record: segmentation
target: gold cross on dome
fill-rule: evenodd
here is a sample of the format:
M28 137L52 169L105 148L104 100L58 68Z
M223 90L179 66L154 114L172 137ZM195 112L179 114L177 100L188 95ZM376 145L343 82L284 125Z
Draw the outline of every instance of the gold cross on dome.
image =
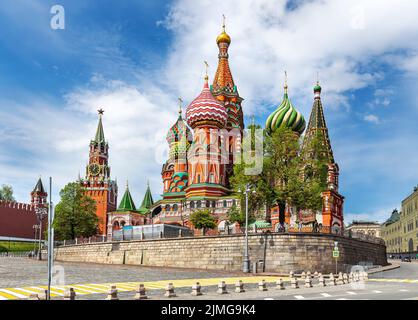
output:
M182 112L182 105L183 101L181 97L178 98L179 104L179 114L183 113Z

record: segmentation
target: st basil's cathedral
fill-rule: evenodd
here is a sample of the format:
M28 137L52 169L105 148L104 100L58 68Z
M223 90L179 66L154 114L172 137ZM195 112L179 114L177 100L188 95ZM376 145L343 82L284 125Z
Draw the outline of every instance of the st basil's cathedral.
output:
M202 84L203 89L187 107L184 118L181 98L178 119L168 131L166 138L169 148L168 160L164 163L161 173L163 184L162 199L154 203L149 185L140 209L136 208L128 187L118 208L117 205L117 183L110 179L110 168L108 164L108 145L104 138L101 109L98 130L90 145L90 160L86 170L86 178L78 180L88 194L97 201L97 213L100 219L100 234L111 237L113 230L129 226L149 224L166 224L193 227L189 220L190 214L197 209L209 209L217 220L218 228L212 232L229 232L226 222L228 211L234 206L240 206L240 197L231 189L230 179L233 174L235 155L240 152L244 126L242 104L243 99L239 94L230 69L228 49L231 43L231 38L226 32L224 23L222 32L216 40L219 49L217 70L211 85L207 71ZM323 138L322 143L326 150L327 165L327 188L322 192L323 206L322 212L298 212L293 208L287 206L284 210L278 207L266 208L263 219L252 224L252 228L275 231L312 231L315 224L320 232L342 233L343 227L343 207L344 197L338 193L339 179L339 168L334 159L324 115L321 99L322 89L318 82L314 89L314 101L308 125L302 115L293 105L288 95L288 85L286 80L282 101L274 112L267 118L265 127L266 133L271 134L278 128L287 127L300 137L305 133L302 139L301 149L319 132Z

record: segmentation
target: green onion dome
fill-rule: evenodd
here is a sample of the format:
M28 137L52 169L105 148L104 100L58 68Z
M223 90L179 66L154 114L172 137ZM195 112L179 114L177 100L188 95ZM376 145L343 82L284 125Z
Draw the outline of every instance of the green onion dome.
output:
M266 122L266 129L269 135L277 129L281 127L286 127L301 135L305 129L306 125L306 122L303 116L292 104L288 96L287 85L284 86L285 90L284 97L282 103L278 107L268 118Z

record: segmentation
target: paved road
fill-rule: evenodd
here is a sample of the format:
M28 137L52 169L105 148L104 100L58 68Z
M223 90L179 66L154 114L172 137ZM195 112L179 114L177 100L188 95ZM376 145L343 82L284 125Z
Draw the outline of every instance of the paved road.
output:
M359 283L336 286L319 287L316 280L313 288L304 288L302 282L299 289L291 289L288 279L284 279L286 290L277 290L274 283L279 277L268 277L264 276L252 277L239 273L211 272L199 270L193 270L131 266L103 265L72 263L62 263L65 273L65 284L75 288L77 293L77 299L104 299L111 284L117 284L120 299L133 299L135 289L139 283L145 283L148 295L153 299L163 299L164 288L168 282L173 282L176 288L177 299L190 299L191 286L197 279L201 282L204 295L193 299L253 300L314 300L403 299L418 299L418 263L401 263L401 268L371 275L370 280L364 284ZM46 282L46 263L22 258L0 258L0 300L8 299L25 298L32 292L41 292ZM216 284L223 280L227 281L229 294L224 295L216 294ZM234 283L241 278L245 283L246 293L234 293ZM52 291L54 298L61 299L66 286L54 286ZM264 278L268 283L268 291L260 292L257 287L257 282Z
M54 266L62 266L63 268L66 284L90 283L126 282L137 281L147 281L179 279L208 278L239 275L241 273L228 273L220 271L209 271L188 269L168 268L149 267L118 265L108 265L73 263L66 263L56 262ZM24 258L18 258L0 257L0 288L45 285L47 284L47 265L46 261L40 261Z

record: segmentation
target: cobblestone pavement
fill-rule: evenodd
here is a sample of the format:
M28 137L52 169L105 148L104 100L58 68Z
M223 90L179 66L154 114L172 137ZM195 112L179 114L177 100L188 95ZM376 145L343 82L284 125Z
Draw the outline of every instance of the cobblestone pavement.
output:
M146 281L203 278L209 278L229 276L237 276L241 274L228 272L186 269L148 267L120 265L108 265L73 263L66 263L56 262L54 266L62 266L65 273L65 283L69 284L86 283L132 282ZM46 261L40 261L24 258L18 258L0 257L0 288L47 285L47 265Z

